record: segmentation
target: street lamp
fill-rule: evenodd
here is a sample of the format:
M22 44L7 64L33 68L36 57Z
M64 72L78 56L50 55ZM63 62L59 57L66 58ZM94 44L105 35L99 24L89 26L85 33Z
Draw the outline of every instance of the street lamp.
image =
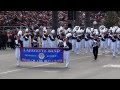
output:
M93 23L93 27L94 29L95 25L97 25L97 21L94 21Z

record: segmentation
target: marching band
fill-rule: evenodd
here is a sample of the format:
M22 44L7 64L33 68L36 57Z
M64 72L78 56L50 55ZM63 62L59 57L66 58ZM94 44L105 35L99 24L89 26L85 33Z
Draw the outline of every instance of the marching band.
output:
M120 28L117 26L110 27L110 29L107 28L103 25L101 25L98 29L89 27L85 28L83 28L79 26L75 26L73 29L73 31L71 28L65 29L65 28L61 26L61 27L57 29L57 33L56 34L55 30L51 30L49 33L46 27L43 28L43 32L41 36L39 33L39 29L36 29L32 37L28 28L27 28L24 34L20 29L18 33L18 38L16 40L16 56L17 60L19 57L18 57L20 50L19 52L19 47L22 46L21 44L23 43L23 47L30 47L47 48L57 48L62 47L64 50L64 58L66 62L66 67L68 67L69 61L69 54L70 50L77 54L77 55L81 53L82 52L87 53L91 53L92 51L94 56L96 61L98 52L99 45L101 50L101 51L103 55L105 54L108 49L114 58L115 57L117 53L119 56L120 52ZM22 43L18 43L21 42L22 40ZM19 61L18 64L19 66Z

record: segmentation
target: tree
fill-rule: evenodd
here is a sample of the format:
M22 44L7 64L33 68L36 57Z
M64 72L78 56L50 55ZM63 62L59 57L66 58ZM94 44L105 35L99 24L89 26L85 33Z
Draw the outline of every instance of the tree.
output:
M114 11L108 11L106 14L105 20L104 21L104 25L108 28L115 25L118 25L119 19L118 18L118 14Z

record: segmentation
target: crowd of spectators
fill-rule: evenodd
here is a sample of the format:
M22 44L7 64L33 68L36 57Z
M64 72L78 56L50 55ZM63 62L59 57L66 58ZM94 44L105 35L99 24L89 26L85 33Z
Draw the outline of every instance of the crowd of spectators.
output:
M42 25L46 26L50 26L52 23L52 11L0 11L0 26L19 26L23 25L24 26L36 27ZM68 14L67 12L69 11L59 11L58 14L58 24L61 25L68 24ZM92 23L95 19L97 22L101 22L104 18L105 14L105 12L99 12L101 11L97 12L97 11L95 12L91 12L90 15L90 19ZM80 15L79 13L80 21L83 25L84 24L85 16L85 12L83 11L79 11Z

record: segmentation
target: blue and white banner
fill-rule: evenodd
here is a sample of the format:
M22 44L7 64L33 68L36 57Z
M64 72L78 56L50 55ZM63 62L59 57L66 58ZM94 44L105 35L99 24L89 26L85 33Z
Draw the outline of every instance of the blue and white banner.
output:
M33 62L58 62L63 63L63 49L61 48L21 48L21 61L26 62L30 62L28 61Z

